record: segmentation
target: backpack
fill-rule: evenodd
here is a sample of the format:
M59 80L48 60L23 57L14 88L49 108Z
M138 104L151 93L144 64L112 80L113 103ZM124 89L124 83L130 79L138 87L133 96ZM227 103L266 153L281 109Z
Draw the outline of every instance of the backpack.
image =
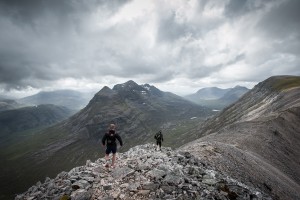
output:
M155 137L156 140L161 141L161 135L162 137L161 133L157 133Z
M108 134L107 139L107 144L114 144L116 140L115 133L116 132L112 132L110 131L106 134Z

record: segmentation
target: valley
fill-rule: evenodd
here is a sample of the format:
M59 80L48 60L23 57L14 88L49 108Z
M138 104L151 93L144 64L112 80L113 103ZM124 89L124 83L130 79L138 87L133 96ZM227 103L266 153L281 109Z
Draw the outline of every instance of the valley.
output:
M86 161L97 162L104 156L104 149L101 145L100 141L110 123L116 123L118 132L124 141L124 146L118 150L124 153L138 145L149 144L154 144L154 135L158 130L162 130L164 137L163 147L170 147L177 152L184 151L199 159L204 166L209 166L217 172L258 190L272 199L297 199L300 195L299 176L299 146L300 140L299 136L300 106L300 78L293 76L275 76L263 81L258 84L239 99L219 112L214 112L210 109L188 101L174 94L161 91L153 86L147 84L139 85L132 81L116 85L112 88L105 87L95 94L87 106L67 119L48 127L35 130L27 138L14 141L15 145L2 147L0 153L3 162L1 179L6 181L0 187L5 189L6 193L2 192L1 199L10 198L16 193L20 193L38 181L44 182L46 176L52 178L62 171L69 171L75 167L84 165ZM9 185L15 185L14 189Z

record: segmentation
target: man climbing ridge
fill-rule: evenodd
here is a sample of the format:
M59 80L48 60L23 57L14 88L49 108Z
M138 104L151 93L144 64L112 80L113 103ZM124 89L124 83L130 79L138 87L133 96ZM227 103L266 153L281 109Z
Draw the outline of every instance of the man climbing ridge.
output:
M161 152L161 144L163 140L163 135L161 129L160 131L156 133L154 137L156 140L157 149L155 150L160 150Z
M106 133L104 135L102 139L102 143L104 147L106 146L105 155L106 163L105 167L109 167L109 162L108 164L109 158L109 154L111 153L113 154L112 158L112 162L111 167L114 168L115 166L116 155L117 149L117 147L116 138L119 142L121 147L123 144L121 137L116 133L115 128L115 124L110 124L109 131Z

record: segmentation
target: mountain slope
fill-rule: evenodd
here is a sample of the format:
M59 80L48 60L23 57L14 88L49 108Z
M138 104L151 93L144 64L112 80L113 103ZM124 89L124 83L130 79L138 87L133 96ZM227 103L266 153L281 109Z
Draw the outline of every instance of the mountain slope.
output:
M88 102L92 96L91 94L87 93L78 92L73 90L56 90L58 91L44 92L40 92L37 94L19 99L17 101L24 104L31 105L52 104L58 105L59 106L63 106L73 110L79 110L86 106Z
M224 172L245 183L253 184L273 196L274 199L300 199L300 165L299 161L300 153L300 130L299 126L300 122L300 77L292 76L279 76L277 77L272 77L260 83L242 97L239 101L223 110L220 114L209 120L192 131L197 132L201 138L191 143L184 145L182 149L215 166L215 168Z
M111 89L107 87L102 88L90 101L88 105L70 118L56 125L41 131L33 138L18 144L18 149L9 149L4 153L8 157L12 157L11 162L16 164L20 162L23 163L22 168L14 167L15 176L9 181L16 186L12 189L20 192L38 180L44 179L45 176L53 176L63 170L67 170L84 163L88 159L94 159L104 156L104 150L100 141L108 126L111 122L115 122L117 126L117 131L121 136L124 142L124 146L120 151L125 151L138 144L142 144L153 140L154 133L160 129L164 130L166 140L174 140L173 144L178 146L187 141L193 140L196 135L192 137L187 137L180 134L191 126L195 126L196 122L203 120L212 114L210 110L190 102L178 96L171 93L161 91L153 86L147 84L143 85L139 85L132 81L129 81L123 84L118 84ZM165 131L171 126L168 135ZM190 120L196 116L196 120ZM15 189L18 184L18 190Z
M19 186L24 182L28 181L38 170L34 170L34 160L28 158L36 145L39 145L48 138L43 138L43 140L37 140L41 136L36 132L38 131L63 120L70 116L72 113L68 108L51 105L39 105L39 106L19 108L21 109L8 110L0 112L0 158L1 162L0 169L0 179L2 180L0 183L0 199L10 199L7 193L11 195L14 194L11 190L20 190ZM54 136L50 135L48 140ZM21 177L25 178L25 180L19 178Z
M196 93L185 96L188 99L194 101L198 101L199 99L206 100L218 99L225 95L225 93L231 90L231 88L226 89L222 89L217 87L206 87L208 88L203 88L197 91Z
M218 109L220 110L233 103L236 101L247 92L250 90L247 87L237 86L233 88L224 89L216 88L218 87L206 88L200 89L197 93L186 96L184 97L187 99L199 105L205 106L210 108L213 109Z
M0 112L3 111L7 110L11 110L19 108L26 106L25 105L17 103L15 100L9 99L1 99L0 97Z
M124 84L120 84L113 87L113 89L105 87L97 93L87 106L86 108L79 112L71 118L67 125L72 129L73 133L81 133L85 132L89 137L98 137L97 132L105 132L109 123L113 122L117 123L119 133L126 139L127 137L131 141L142 142L151 137L152 138L151 134L161 128L165 123L187 119L194 117L205 118L211 115L211 112L205 108L189 102L178 96L171 93L163 92L154 87L147 84L145 85L139 85L132 81L129 81Z
M13 137L17 137L18 132L24 132L28 130L33 129L49 126L54 124L65 119L73 114L70 110L66 108L53 105L39 105L39 106L19 108L19 109L8 110L0 112L0 129L1 131L0 136L1 140L0 145L4 144L7 140L11 140Z

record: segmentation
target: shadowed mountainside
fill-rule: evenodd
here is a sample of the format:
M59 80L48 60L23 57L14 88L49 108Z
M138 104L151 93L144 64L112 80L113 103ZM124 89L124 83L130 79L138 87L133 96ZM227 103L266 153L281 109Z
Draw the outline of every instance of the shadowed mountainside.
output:
M216 87L206 88L201 89L194 94L189 95L185 96L185 98L199 105L208 107L212 109L216 109L220 110L233 103L239 99L241 97L247 92L249 91L249 89L245 87L239 86L233 87L235 88L221 89Z
M42 179L46 176L51 177L63 170L69 170L75 166L82 165L88 159L92 160L103 156L104 150L100 142L103 135L107 130L108 125L112 122L117 123L117 130L124 142L124 146L120 151L125 151L138 144L142 144L154 140L153 136L158 130L163 128L166 138L168 142L178 146L188 141L192 141L196 135L192 137L187 137L181 134L201 121L212 115L210 109L205 108L190 102L174 94L161 91L153 86L147 84L143 85L139 85L132 81L125 82L127 83L115 85L113 89L104 86L90 101L86 107L68 119L56 125L40 131L33 137L18 143L16 148L11 147L3 150L9 161L6 167L6 174L10 173L14 175L6 178L6 185L14 185L14 188L9 188L15 192L20 192L37 181ZM22 162L22 167L17 164Z
M37 93L37 94L22 98L17 100L17 102L24 104L31 105L52 104L66 107L72 110L76 110L77 111L85 107L91 98L92 97L92 93L85 93L72 90L59 90L55 91L50 91L48 92L44 91Z
M7 110L11 110L23 107L25 107L25 105L24 104L20 104L15 101L16 100L9 99L5 99L0 97L0 112L3 111Z
M260 83L247 93L238 101L225 109L218 115L207 121L195 129L190 132L197 132L201 138L193 142L184 145L181 149L190 152L200 159L212 165L218 170L227 174L246 184L250 184L257 187L270 194L275 199L300 199L300 164L299 160L300 156L300 93L300 77L294 76L278 76L272 77Z
M61 121L67 118L73 114L70 110L66 108L53 105L38 105L40 106L26 107L16 109L8 110L0 112L0 131L1 129L0 137L1 139L0 146L8 140L12 139L12 137L16 138L21 131L22 135L27 130L39 128L49 126Z

